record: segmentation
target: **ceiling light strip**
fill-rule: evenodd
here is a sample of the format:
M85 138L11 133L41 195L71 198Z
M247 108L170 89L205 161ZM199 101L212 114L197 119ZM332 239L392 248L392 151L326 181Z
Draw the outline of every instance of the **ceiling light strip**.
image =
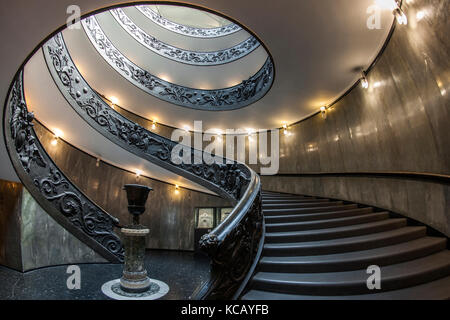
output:
M146 5L139 5L134 7L152 21L162 27L173 32L187 36L199 38L214 38L229 35L242 30L240 26L234 23L222 27L212 28L199 28L188 26L182 25L175 22L169 20L163 17L159 14L155 12L149 7Z
M126 32L142 45L154 52L168 59L187 64L204 66L224 64L237 60L245 56L259 47L260 43L255 37L251 36L249 38L234 46L223 50L208 52L203 52L191 51L169 45L148 34L133 22L122 9L117 8L109 11L114 18Z
M174 84L157 77L136 65L124 56L111 42L104 33L93 15L82 20L82 25L88 37L95 48L108 64L130 82L144 91L162 100L178 105L195 109L214 111L230 110L244 107L255 102L264 96L272 85L274 73L273 64L269 56L259 71L247 80L245 80L235 86L221 89L211 90L195 89Z

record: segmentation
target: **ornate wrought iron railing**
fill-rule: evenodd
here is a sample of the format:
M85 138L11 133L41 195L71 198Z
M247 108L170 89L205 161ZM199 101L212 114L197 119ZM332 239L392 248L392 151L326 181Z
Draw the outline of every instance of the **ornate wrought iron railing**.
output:
M229 217L208 234L204 235L200 241L200 248L207 253L212 258L211 279L195 291L190 299L226 299L237 298L244 288L249 278L249 273L253 273L256 262L259 258L260 252L258 249L263 246L263 221L261 190L260 180L258 175L252 170L250 182L245 192L231 213Z
M152 21L162 27L173 32L178 33L182 35L193 37L204 38L212 38L225 36L239 31L243 29L238 25L234 23L221 27L211 28L198 28L179 24L175 22L169 20L163 17L159 14L152 10L149 6L145 5L139 5L135 6L140 12Z
M212 262L212 277L194 296L198 299L228 299L233 297L245 283L258 255L258 249L261 245L263 222L261 207L261 188L259 176L244 164L228 160L210 165L204 162L202 151L189 148L192 164L179 161L171 154L177 143L147 130L124 117L109 106L85 81L62 46L62 38L58 34L43 46L44 55L51 73L59 89L74 110L98 132L125 149L168 170L193 181L231 200L236 205L229 216L216 228L201 239L201 248L210 255ZM20 72L11 89L5 110L4 127L7 147L13 164L22 182L43 208L57 221L81 240L110 261L123 261L123 249L120 240L114 232L114 226L118 226L118 221L88 199L57 167L40 143L33 129L33 114L28 111L23 91L22 71Z
M163 168L192 180L235 202L240 199L251 180L251 169L246 165L233 161L229 161L221 163L207 164L203 161L203 152L189 148L191 163L181 162L181 158L186 159L186 155L180 153L179 158L172 154L172 150L178 143L154 133L131 121L110 107L88 84L77 69L66 48L60 32L43 46L44 56L51 74L57 86L75 112L79 114L85 121L106 138L127 150Z
M200 247L209 254L212 260L212 278L195 295L196 299L215 298L232 298L251 269L261 243L263 218L261 209L260 180L257 174L244 164L229 160L210 165L203 162L203 152L189 148L191 164L178 160L171 154L177 143L154 133L129 120L109 106L89 85L82 77L71 58L64 44L62 37L59 33L43 46L44 55L51 74L56 84L72 108L97 131L123 148L159 166L195 182L231 200L236 205L228 217L215 229L201 239ZM179 156L186 159L184 154Z
M6 145L13 165L21 181L36 200L55 220L70 232L93 249L104 258L112 262L123 262L124 252L120 238L114 232L114 227L118 225L118 220L107 213L97 205L91 201L61 172L40 143L33 128L34 113L28 112L23 89L23 70L18 73L10 90L4 113L4 133Z
M95 49L110 66L129 82L149 94L164 101L188 108L215 111L233 110L245 107L261 99L270 89L273 83L274 77L274 66L270 56L267 57L265 62L259 70L248 79L234 86L225 88L211 90L192 88L176 84L162 79L152 74L134 63L118 50L108 38L96 20L95 16L90 16L80 21L86 34ZM61 34L54 36L62 51L66 51L65 45Z
M182 48L176 47L164 42L149 34L133 22L121 8L116 8L109 11L112 16L125 31L139 43L148 49L168 59L187 64L205 66L217 65L229 63L242 58L252 52L260 46L259 42L253 35L236 45L225 49L215 51L203 52L188 50Z

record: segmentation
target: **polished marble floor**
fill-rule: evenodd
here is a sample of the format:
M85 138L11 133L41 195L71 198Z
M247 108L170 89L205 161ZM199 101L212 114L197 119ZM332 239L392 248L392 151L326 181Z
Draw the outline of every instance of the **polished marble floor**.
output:
M67 280L70 275L67 271L67 266L57 266L39 269L23 273L4 267L0 266L0 299L17 300L106 300L110 299L101 292L102 283L121 277L122 265L118 264L79 264L81 272L81 288L72 290L67 288ZM151 250L146 253L146 266L149 277L163 281L169 285L169 292L162 299L175 299L182 300L187 299L195 289L209 277L209 260L205 257L196 255L190 252Z

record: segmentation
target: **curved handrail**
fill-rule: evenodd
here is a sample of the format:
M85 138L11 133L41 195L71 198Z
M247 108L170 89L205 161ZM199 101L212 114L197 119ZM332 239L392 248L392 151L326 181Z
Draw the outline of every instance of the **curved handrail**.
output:
M232 62L242 58L257 49L260 45L259 41L253 36L251 36L243 41L229 48L213 51L194 51L176 47L162 41L147 33L137 25L126 14L121 8L116 8L109 11L112 16L123 29L141 45L161 56L174 61L192 65L207 66L219 65Z
M204 186L236 203L241 197L241 191L245 189L250 181L251 169L244 164L228 160L224 163L215 163L211 165L204 163L202 151L191 149L184 147L183 151L189 149L192 164L187 164L179 159L179 165L171 152L178 143L148 130L127 118L109 106L89 85L79 72L69 54L60 33L45 43L43 49L46 62L52 76L58 88L75 112L83 118L88 124L105 137L126 150L163 168L187 178Z
M221 27L211 28L201 28L188 26L177 23L169 20L163 17L159 14L155 12L149 7L145 5L138 5L134 7L139 10L142 14L155 23L164 28L173 32L181 34L187 36L201 38L212 38L224 36L240 31L242 29L238 24L234 23Z
M258 252L259 247L263 245L260 240L263 234L263 216L261 202L262 200L260 178L253 170L251 176L251 181L245 193L228 217L219 225L209 233L203 236L200 241L200 248L209 254L212 260L211 278L192 295L190 299L221 299L225 298L230 299L236 296L236 292L244 287L249 278L247 275L253 272L255 263L253 262L259 257Z
M258 71L252 76L236 85L230 87L218 89L201 89L188 87L176 84L162 79L152 74L134 63L118 50L108 38L96 20L95 16L90 16L81 20L81 24L91 44L104 60L117 72L128 81L145 92L155 97L164 101L188 108L213 111L221 111L239 109L247 106L261 99L270 89L273 83L274 77L274 65L270 56L267 57L264 63ZM66 47L63 42L62 46Z
M23 70L21 70L16 77L10 90L4 112L4 134L6 146L12 163L20 179L29 192L36 200L57 222L103 257L111 262L123 262L124 250L120 239L114 232L114 227L118 226L118 219L110 215L89 199L61 172L40 143L33 128L34 114L28 111L23 89Z
M189 152L192 162L188 164L172 156L172 152L178 143L154 133L131 121L110 107L89 85L82 76L72 60L64 44L61 34L57 34L43 46L44 56L51 74L57 86L74 111L103 136L128 151L161 167L195 182L231 200L236 205L227 218L210 233L202 237L200 247L209 254L212 260L212 277L197 297L203 299L209 298L214 299L232 298L234 293L241 285L252 265L257 253L262 233L261 188L259 176L245 164L225 159L211 165L203 161L204 152L183 146L182 152Z

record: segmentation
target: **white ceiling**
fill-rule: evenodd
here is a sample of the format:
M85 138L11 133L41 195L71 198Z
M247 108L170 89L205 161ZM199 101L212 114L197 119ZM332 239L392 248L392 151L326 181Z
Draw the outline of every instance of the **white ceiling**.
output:
M389 11L383 11L383 30L371 30L367 28L367 9L374 0L328 0L312 1L291 1L283 3L283 8L272 2L260 8L238 20L251 28L267 46L274 59L276 75L273 86L267 95L252 105L236 110L216 112L190 109L168 103L143 92L112 69L94 49L82 30L64 32L67 45L75 62L83 68L82 72L89 84L99 92L118 98L121 107L143 116L174 127L182 127L197 120L203 120L203 128L233 129L242 128L264 129L280 127L283 122L293 123L315 112L323 105L331 102L344 92L356 81L360 74L355 68L366 67L371 63L383 44L389 31L393 18ZM218 66L193 66L171 61L150 51L139 44L117 24L109 13L98 14L98 20L108 37L125 56L146 70L171 82L192 88L215 89L234 85L256 73L265 61L266 55L262 47L238 61ZM154 25L148 18L147 25ZM242 10L248 9L244 3Z
M162 102L151 104L151 113L169 125L180 126L193 120L204 120L204 127L227 128L245 127L260 128L279 127L283 121L294 122L318 110L321 105L332 101L344 92L357 80L358 76L354 69L359 66L367 67L375 57L387 37L393 18L389 11L382 11L382 30L369 30L366 26L367 15L366 10L375 0L292 0L288 1L232 0L188 0L184 2L207 7L239 21L256 34L266 45L273 56L276 70L276 78L272 89L262 100L248 107L239 110L220 112L209 112L187 109ZM17 0L2 3L2 15L0 21L0 31L3 39L1 55L2 71L0 78L0 94L3 102L13 77L20 65L39 42L59 27L65 24L67 17L66 8L75 2L71 0L43 0L37 1ZM84 14L122 1L102 0L93 1L85 0L76 0ZM0 146L0 177L11 180L15 178L1 139ZM124 94L132 96L139 90L131 85ZM149 105L148 94L140 103ZM118 86L125 86L126 81L122 79ZM129 108L136 105L123 106Z

